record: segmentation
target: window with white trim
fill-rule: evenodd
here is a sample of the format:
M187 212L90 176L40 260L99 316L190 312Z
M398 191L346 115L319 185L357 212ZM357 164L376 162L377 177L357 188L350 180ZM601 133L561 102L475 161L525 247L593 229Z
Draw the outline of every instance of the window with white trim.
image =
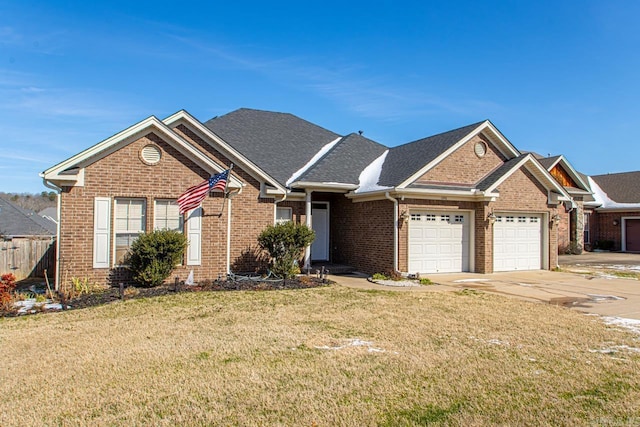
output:
M139 234L145 232L146 214L146 201L143 199L128 199L120 198L115 200L115 225L114 229L115 235L115 265L122 265L132 243L137 238Z
M421 214L411 214L410 219L411 217L411 221L419 221L423 218L421 218Z
M280 224L285 223L289 221L292 221L292 208L288 207L277 207L276 210L275 224Z
M590 241L590 229L589 224L590 214L584 212L583 229L584 243L589 245Z
M454 218L454 222L457 223L463 223L464 221L464 216L462 215L455 215Z
M183 232L183 216L179 214L179 207L176 200L155 200L154 214L154 230L173 230Z

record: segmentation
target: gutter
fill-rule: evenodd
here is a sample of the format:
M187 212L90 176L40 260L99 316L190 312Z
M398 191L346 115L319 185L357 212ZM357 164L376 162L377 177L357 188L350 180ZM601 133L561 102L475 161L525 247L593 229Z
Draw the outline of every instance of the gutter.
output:
M56 186L45 179L43 173L39 174L43 179L43 183L46 187L56 191L57 197L57 216L58 220L56 223L56 246L55 269L54 288L57 292L60 288L60 279L61 275L60 268L60 252L61 218L61 193L62 189Z
M394 204L394 235L393 242L394 240L393 255L393 266L394 272L398 272L398 239L399 241L398 234L398 200L390 196L388 190L385 194L385 198L393 202Z

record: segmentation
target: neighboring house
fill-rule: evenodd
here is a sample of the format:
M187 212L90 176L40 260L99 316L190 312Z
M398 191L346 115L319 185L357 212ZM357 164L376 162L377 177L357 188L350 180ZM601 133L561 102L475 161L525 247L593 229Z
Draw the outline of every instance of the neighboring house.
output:
M0 240L29 239L51 239L55 237L56 233L56 223L40 216L34 212L20 207L8 200L0 197Z
M522 153L488 120L391 148L356 134L340 135L289 114L247 109L241 109L202 123L183 110L163 120L150 117L40 173L48 187L60 189L59 275L112 281L127 280L126 271L120 267L125 253L138 233L159 228L182 229L190 241L183 263L175 272L183 278L193 269L196 280L219 277L230 271L254 270L261 266L255 238L268 225L287 220L308 224L316 231L316 239L305 254L305 265L321 260L348 265L367 273L397 270L404 273L473 272L548 269L557 266L557 225L565 211L564 203L571 203L571 195L532 154ZM226 199L216 192L183 218L179 216L175 200L187 188L227 168L234 163Z
M38 212L40 216L51 221L56 224L58 223L58 219L57 214L58 214L57 209L56 207L48 207Z
M40 216L34 212L20 207L10 201L0 197L0 274L13 273L18 280L31 276L42 276L45 270L53 272L55 265L55 246L53 241L56 235L56 224Z
M586 205L591 213L588 226L588 230L591 235L591 243L594 249L601 249L632 252L640 252L640 171L592 176L589 177L589 182L594 195L595 201Z
M558 224L558 253L566 253L581 254L586 244L589 249L590 241L589 231L585 231L585 224L588 224L589 214L585 212L585 203L593 202L594 200L587 178L575 170L563 155L544 158L536 154L539 161L562 186L571 197L571 201L565 203L566 210L560 213L561 218Z

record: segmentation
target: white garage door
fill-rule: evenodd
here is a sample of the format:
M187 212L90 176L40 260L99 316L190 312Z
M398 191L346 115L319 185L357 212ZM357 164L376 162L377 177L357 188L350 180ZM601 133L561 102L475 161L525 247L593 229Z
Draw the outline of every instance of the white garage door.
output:
M429 273L469 271L469 217L469 213L453 212L411 212L409 224L409 273Z
M498 215L494 227L494 271L536 270L541 268L541 246L542 235L541 230L542 216L538 214L519 214L506 214Z

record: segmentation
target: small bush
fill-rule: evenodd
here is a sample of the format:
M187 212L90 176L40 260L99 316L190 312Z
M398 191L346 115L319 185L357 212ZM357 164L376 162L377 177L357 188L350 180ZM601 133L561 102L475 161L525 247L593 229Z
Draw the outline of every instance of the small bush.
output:
M258 238L258 243L261 248L268 252L271 259L270 264L270 268L273 274L281 278L286 279L294 277L300 271L296 263L301 259L303 249L312 243L315 238L315 232L304 224L296 224L289 221L284 223L266 227L262 232Z
M0 276L0 303L4 304L9 302L13 299L11 294L14 290L16 286L16 280L15 276L11 273L7 273Z
M187 247L187 240L185 236L178 231L168 230L157 230L150 233L143 233L132 243L127 261L128 267L133 274L134 281L142 286L149 287L157 286L163 283L171 274L173 270L182 260L185 248Z
M420 284L423 285L431 285L434 283L428 278L420 278L419 281Z
M388 280L390 279L389 276L388 276L383 273L375 273L372 275L372 279L375 280Z

